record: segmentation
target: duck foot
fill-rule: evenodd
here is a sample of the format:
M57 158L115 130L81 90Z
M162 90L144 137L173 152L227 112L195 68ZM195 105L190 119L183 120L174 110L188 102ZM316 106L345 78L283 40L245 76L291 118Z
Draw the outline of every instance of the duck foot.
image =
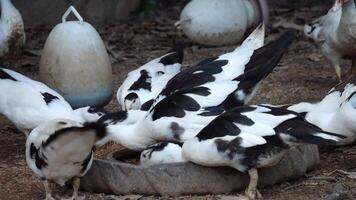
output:
M250 181L248 186L245 192L245 195L251 200L257 199L256 198L257 195L257 198L261 198L262 196L258 190L257 191L258 175L257 169L250 169L248 172L248 173L250 177Z
M60 200L84 200L85 198L85 196L73 196L69 198L63 198Z
M57 200L50 194L48 196L47 194L45 200Z
M255 197L259 198L262 198L262 196L260 192L255 188L254 189L252 188L248 188L247 190L246 188L245 195L249 200L253 200L257 198Z
M80 178L78 177L74 177L73 180L73 193L72 197L68 198L63 198L60 200L84 200L85 198L85 196L78 196L78 191L80 183Z
M56 199L52 196L51 191L50 184L47 180L43 180L43 183L45 188L46 196L45 200L54 200Z

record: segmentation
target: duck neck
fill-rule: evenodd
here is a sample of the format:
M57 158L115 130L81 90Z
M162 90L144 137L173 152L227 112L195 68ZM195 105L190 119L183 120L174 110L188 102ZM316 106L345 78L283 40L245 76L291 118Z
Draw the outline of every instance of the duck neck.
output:
M77 108L79 109L74 109L73 111L74 117L82 123L86 122L86 120L84 118L84 113L83 115L84 109L85 108Z
M350 0L344 4L342 8L342 12L337 32L337 40L342 43L345 44L354 44L355 41L356 43L356 35L355 37L353 33L355 33L356 15L356 7L354 1L355 0ZM348 45L348 47L352 47L352 45ZM354 48L351 50L353 51L356 49Z
M139 151L144 150L147 146L156 143L153 139L148 136L151 135L147 132L149 131L145 126L144 120L140 120L135 123L131 124L122 124L108 125L107 130L109 135L108 139L113 141L129 149Z
M321 101L316 103L304 102L294 104L288 107L288 109L299 113L306 112L310 113L313 112L333 112L338 109L338 108L340 105L340 92L332 92L325 96Z
M331 112L311 112L307 113L306 117L305 117L307 121L321 128L325 131L331 132L335 132L335 130L338 130L336 126L335 128L335 120L334 122L335 117L335 113Z
M356 140L356 124L354 123L354 119L347 114L348 110L345 111L343 108L339 108L334 114L331 121L330 120L329 126L325 127L325 130L343 135L347 137L340 142L341 145L344 145L352 143Z
M1 21L12 21L10 20L14 17L17 17L19 14L18 10L17 10L11 2L10 0L0 0L1 8Z
M1 8L1 21L4 27L10 28L13 24L19 23L17 24L22 24L22 19L21 15L18 10L14 7L10 0L0 0Z
M331 131L331 132L337 128L334 125L335 115L340 105L340 93L338 92L333 92L324 97L320 102L316 103L303 102L289 106L288 109L294 111L298 113L306 113L305 119L309 122L318 126L324 130L327 131Z
M342 15L341 17L348 21L352 20L354 21L355 19L354 18L356 15L356 6L354 2L354 0L350 0L344 4L342 8Z

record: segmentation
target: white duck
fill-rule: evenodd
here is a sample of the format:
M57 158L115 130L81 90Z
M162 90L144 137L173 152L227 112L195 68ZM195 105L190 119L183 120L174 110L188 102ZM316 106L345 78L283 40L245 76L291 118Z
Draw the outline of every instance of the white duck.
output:
M20 130L27 136L30 131L39 125L45 122L53 119L62 118L71 119L80 122L93 122L98 120L104 114L104 110L96 107L85 107L74 110L72 108L62 96L42 83L31 79L16 72L8 69L0 68L0 113L4 115Z
M253 106L244 106L233 109L226 112L217 117L199 132L197 136L184 142L182 149L183 157L188 160L197 164L211 167L222 166L230 166L241 172L248 172L250 178L250 182L245 193L249 199L255 199L255 195L260 196L256 188L258 181L258 174L256 168L268 167L275 165L281 160L287 149L301 143L324 144L335 144L342 136L324 131L318 127L308 122L301 116L297 113L283 108L275 107L268 105L257 105Z
M158 141L172 141L181 142L193 137L214 118L228 109L242 105L254 95L258 86L261 82L273 69L277 65L279 61L291 42L293 35L291 32L287 32L279 39L255 51L256 48L262 46L264 38L264 26L259 26L240 46L232 52L224 54L216 58L210 59L200 63L179 73L170 80L157 98L155 103L149 112L139 111L134 112L138 119L134 121L131 116L131 111L120 114L121 118L100 120L108 125L108 137L99 143L100 145L110 140L113 140L130 149L135 150L142 150ZM247 68L249 70L244 73ZM126 122L128 118L130 122Z
M337 75L341 83L341 72L340 63L342 58L348 58L352 60L352 64L350 74L356 74L356 8L354 0L336 0L333 6L328 12L325 16L323 16L314 22L314 24L305 26L305 34L313 39L318 42L321 42L321 50L323 54L335 69Z
M55 120L48 121L34 129L30 134L26 142L26 161L31 170L43 180L46 193L46 200L54 200L51 194L51 190L49 186L49 181L52 181L62 186L68 181L73 179L73 195L71 200L83 199L78 197L78 190L81 176L85 175L90 168L93 160L93 149L95 142L105 136L105 128L102 124L94 123L90 123L85 125L68 119L57 119Z
M138 109L148 110L152 104L153 100L161 91L170 79L178 73L179 73L183 59L183 48L181 45L177 45L169 51L164 55L160 57L150 61L142 66L128 73L127 77L124 81L120 87L117 92L117 99L123 111L124 110L140 110Z
M1 9L0 30L0 55L1 57L9 53L11 53L11 54L23 46L25 42L25 37L24 26L23 21L21 15L18 10L14 7L10 0L0 0Z
M340 84L331 90L320 102L314 103L303 102L285 107L293 111L303 114L308 122L312 123L322 128L323 130L340 134L346 136L346 138L339 141L337 145L345 145L350 144L356 141L356 79L352 79L347 82Z

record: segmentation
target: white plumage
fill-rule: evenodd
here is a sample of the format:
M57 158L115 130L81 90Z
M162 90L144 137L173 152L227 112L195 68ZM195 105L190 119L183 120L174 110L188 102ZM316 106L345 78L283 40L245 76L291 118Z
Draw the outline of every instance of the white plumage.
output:
M180 71L182 60L183 62L183 49L179 44L177 46L164 55L160 57L150 61L142 66L128 73L126 78L120 87L117 92L117 99L123 111L124 110L136 110L141 109L142 106L145 105L143 109L148 110L151 104L153 99L160 93L165 86L168 81Z
M305 115L305 119L310 122L320 127L324 130L340 134L347 137L338 142L338 145L345 145L350 144L356 141L356 94L356 79L352 79L347 82L340 84L331 90L320 102L314 103L303 102L289 106L288 109Z
M80 123L66 119L58 119L43 123L32 131L26 141L26 161L31 170L35 172L44 182L46 193L46 200L53 200L48 181L52 181L62 186L68 181L73 178L73 188L74 190L72 200L78 199L79 178L85 174L90 168L93 158L93 152L92 150L96 141L102 138L105 134L105 126L95 123L86 124L84 126Z
M352 60L351 74L356 74L356 64L356 8L354 0L336 0L333 6L328 12L328 13L317 20L311 25L305 25L305 34L313 39L317 42L321 42L321 50L323 54L335 69L338 77L341 82L341 72L340 63L342 58L347 57Z
M1 8L0 31L0 56L3 56L9 54L14 54L14 52L23 46L25 42L25 37L24 26L23 21L21 15L18 10L14 7L10 0L0 0Z
M80 122L91 122L96 121L105 113L101 110L93 107L86 107L73 110L71 107L59 93L51 89L41 82L35 81L14 71L8 69L0 68L0 113L6 116L16 127L27 135L30 131L39 125L47 121L60 118L71 119Z
M140 165L147 167L153 165L168 163L171 163L186 162L186 160L182 155L181 146L177 144L165 142L161 142L153 145L151 145L141 153L140 158Z

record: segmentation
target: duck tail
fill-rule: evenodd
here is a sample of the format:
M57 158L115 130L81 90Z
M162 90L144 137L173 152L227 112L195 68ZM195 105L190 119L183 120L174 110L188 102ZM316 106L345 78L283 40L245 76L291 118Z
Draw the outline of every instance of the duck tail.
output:
M172 65L176 63L182 64L184 57L184 47L183 43L179 42L174 42L173 47L167 52L165 56L161 57L161 58L159 62L164 64L165 65Z
M239 87L246 89L251 90L258 85L263 79L269 75L278 64L281 59L283 55L287 50L295 36L295 30L288 30L277 39L274 41L254 51L253 55L251 56L250 60L246 65L245 72L236 78L235 80L240 82Z
M248 47L248 48L252 47L253 50L262 47L264 44L265 31L265 27L264 23L260 23L251 34L242 42L241 47ZM239 47L235 49L239 49Z
M281 138L287 142L294 143L309 143L319 145L336 145L342 140L346 138L346 136L330 132L324 131L319 127L306 121L300 117L290 119L284 122L277 127L275 129L281 137Z

